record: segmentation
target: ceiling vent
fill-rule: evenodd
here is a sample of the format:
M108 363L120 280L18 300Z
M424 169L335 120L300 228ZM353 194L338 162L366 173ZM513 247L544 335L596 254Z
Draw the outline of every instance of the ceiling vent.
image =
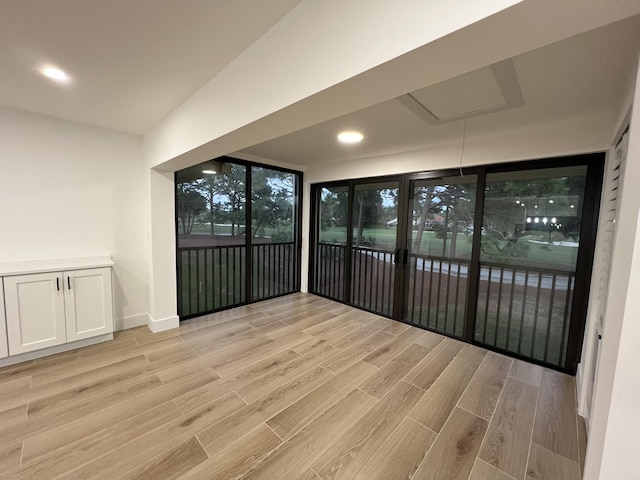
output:
M500 111L522 106L524 102L514 66L511 60L506 60L404 95L397 98L400 102L425 121L433 125L444 123Z

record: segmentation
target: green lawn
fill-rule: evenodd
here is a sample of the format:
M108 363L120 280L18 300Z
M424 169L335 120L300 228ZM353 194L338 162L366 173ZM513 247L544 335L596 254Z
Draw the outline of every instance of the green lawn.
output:
M528 265L563 270L570 270L574 268L578 249L573 247L533 243L529 240L536 240L532 235L518 239L527 247L526 257L490 257L483 255L482 260L490 262L506 263L518 265ZM363 236L365 242L363 246L367 246L384 250L394 250L396 246L396 229L377 228L375 229L364 229ZM443 238L438 238L436 232L424 231L421 246L417 252L412 248L412 252L433 256L442 256ZM346 228L342 226L320 231L320 241L325 242L346 244ZM456 244L456 258L471 258L472 235L459 232ZM446 248L446 256L448 256L451 238L448 238ZM415 238L416 234L414 230L412 237Z

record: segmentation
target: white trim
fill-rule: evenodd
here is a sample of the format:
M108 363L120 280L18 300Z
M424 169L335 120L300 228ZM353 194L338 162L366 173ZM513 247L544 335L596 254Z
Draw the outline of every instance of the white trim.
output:
M124 330L141 326L148 324L148 319L149 317L147 313L143 313L141 314L133 315L121 318L115 320L115 330L117 331Z
M0 367L11 365L67 351L100 343L111 340L113 340L113 333L109 333L103 335L68 343L63 344L39 350L11 356L4 359L0 360Z
M18 275L38 272L42 273L73 270L114 266L115 264L109 255L108 256L93 257L66 259L38 260L25 261L2 263L0 265L0 276Z
M177 315L168 317L161 319L156 320L150 315L148 315L148 327L152 332L157 333L171 329L178 328L179 324L179 318Z

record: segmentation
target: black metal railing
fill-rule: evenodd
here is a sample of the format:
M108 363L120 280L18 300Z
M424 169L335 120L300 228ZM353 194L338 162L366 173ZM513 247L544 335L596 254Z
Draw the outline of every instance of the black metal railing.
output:
M244 303L249 301L246 290L247 260L246 245L225 245L222 246L178 248L179 316L183 318L215 311ZM297 285L297 257L293 242L254 244L252 248L251 289L251 301L259 300L296 291Z
M297 288L297 257L293 242L280 242L276 243L254 244L252 248L252 300L257 301L294 292Z
M352 247L351 304L387 316L392 316L393 306L395 275L395 255L393 251L362 247Z
M331 243L319 243L317 248L315 293L341 301L345 300L344 274L346 245Z
M562 368L565 364L572 299L575 286L575 273L557 270L482 262L480 266L480 276L474 338L480 344L500 349Z
M459 337L463 336L466 313L467 283L469 264L468 260L414 254L410 254L409 263L408 290L405 295L407 303L406 320L413 324Z

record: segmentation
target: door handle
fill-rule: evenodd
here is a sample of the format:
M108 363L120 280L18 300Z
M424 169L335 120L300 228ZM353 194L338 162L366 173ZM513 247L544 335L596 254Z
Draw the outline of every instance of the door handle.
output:
M408 261L409 254L408 253L408 249L404 249L403 256L403 265L407 265Z
M59 277L56 277L56 285L57 291L61 291L60 290L59 279L60 281Z
M397 265L400 261L400 257L401 251L400 249L396 249L394 252L394 264L396 264Z
M67 280L68 290L71 290L70 279L69 275L68 277L67 275Z

